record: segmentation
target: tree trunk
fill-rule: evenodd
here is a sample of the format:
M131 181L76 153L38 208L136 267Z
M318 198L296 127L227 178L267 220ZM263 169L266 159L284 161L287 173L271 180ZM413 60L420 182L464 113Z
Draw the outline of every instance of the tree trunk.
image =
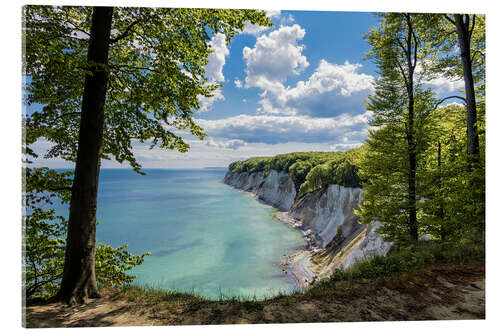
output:
M409 219L409 232L410 240L414 242L418 241L418 227L417 220L416 197L416 155L414 139L415 140L413 133L414 133L414 104L413 87L409 96L408 129L408 143L409 149L408 153L409 163L408 190Z
M465 15L465 22L464 19L464 15L456 14L454 16L460 50L461 59L465 86L467 109L467 136L469 161L471 165L480 160L479 159L479 143L477 127L477 116L474 83L472 72L472 64L470 48L470 42L469 15Z
M408 128L409 132L408 138L409 150L409 167L408 188L409 222L409 232L410 240L414 242L418 241L418 225L417 220L416 197L416 155L414 139L413 133L414 127L414 103L413 94L411 94L409 102L408 124L409 124Z
M443 177L442 176L442 169L441 164L442 166L441 155L442 151L441 147L441 143L438 139L438 185L437 183L439 197L438 212L437 214L439 219L440 227L440 233L441 241L445 241L447 237L447 232L445 224L444 207L443 193L442 182Z
M70 205L69 220L63 276L57 298L72 304L76 302L84 302L89 298L100 297L97 288L94 263L95 259L96 227L96 212L101 149L102 149L104 121L104 108L108 78L108 73L107 69L113 7L94 7L92 15L92 23L87 57L92 75L86 74L83 96L76 165Z
M416 44L412 46L412 38L413 32L409 14L407 14L408 31L407 40L407 48L406 52L408 71L407 93L408 95L408 134L407 132L408 148L409 170L408 177L408 190L409 236L411 241L416 242L418 239L418 227L417 220L416 197L416 152L414 132L414 67L416 63L416 59L412 59L413 48L417 48Z

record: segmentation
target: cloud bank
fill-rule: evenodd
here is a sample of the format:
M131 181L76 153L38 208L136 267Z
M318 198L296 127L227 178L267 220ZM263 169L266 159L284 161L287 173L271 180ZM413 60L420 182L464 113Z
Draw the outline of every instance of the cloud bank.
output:
M368 111L362 114L356 115L343 114L336 117L328 118L314 118L307 116L286 116L264 115L239 115L232 117L217 120L195 119L196 123L202 127L210 137L214 137L225 138L229 140L237 139L249 143L265 143L269 144L284 143L292 141L311 143L315 142L342 143L359 143L366 137L368 126L368 122L371 117L371 112Z
M343 65L334 64L322 59L313 73L307 80L297 82L294 87L285 86L287 79L292 76L301 74L310 64L303 52L306 47L299 42L305 37L305 30L296 23L292 26L282 26L277 30L261 36L257 40L253 48L247 47L243 48L243 58L246 64L245 88L257 87L261 89L258 113L290 115L308 115L314 117L329 117L347 113L361 114L365 111L364 100L373 89L375 80L373 76L361 73L362 64L352 64L347 61Z

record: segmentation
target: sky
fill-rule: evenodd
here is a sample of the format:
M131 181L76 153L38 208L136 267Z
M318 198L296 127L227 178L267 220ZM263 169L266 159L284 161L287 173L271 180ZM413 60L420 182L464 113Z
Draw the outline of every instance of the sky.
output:
M225 167L233 161L256 156L266 156L298 151L342 151L359 147L367 136L371 112L365 109L365 100L374 90L374 83L377 77L377 69L372 60L363 59L369 47L363 37L377 22L377 17L372 13L352 12L268 10L267 14L276 26L270 28L247 24L243 32L235 37L230 45L226 44L225 36L221 34L213 35L209 44L213 51L210 55L206 75L211 82L222 84L213 97L200 99L200 108L194 115L195 122L203 128L208 136L202 141L190 135L184 135L185 140L191 147L187 153L180 153L172 150L150 149L148 143L133 142L134 153L139 163L145 168L186 168ZM426 83L440 95L447 95L464 86L462 81L448 81L442 77ZM40 159L35 162L35 166L47 166L55 168L73 168L72 163L58 159L44 160ZM129 168L129 164L104 160L102 168ZM35 151L43 152L51 145L42 139L34 145Z

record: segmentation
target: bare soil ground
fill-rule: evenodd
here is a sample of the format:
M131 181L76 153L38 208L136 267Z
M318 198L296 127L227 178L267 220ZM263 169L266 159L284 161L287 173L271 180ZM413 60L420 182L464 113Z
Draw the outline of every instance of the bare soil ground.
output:
M26 306L26 327L131 326L214 324L327 322L430 320L485 319L485 271L484 264L469 264L435 267L419 271L407 276L400 276L383 281L357 281L353 283L339 282L335 287L321 295L301 294L279 297L261 302L213 301L185 298L174 299L157 297L153 298L135 298L114 289L103 290L104 296L99 299L90 300L87 304L70 307L60 303Z

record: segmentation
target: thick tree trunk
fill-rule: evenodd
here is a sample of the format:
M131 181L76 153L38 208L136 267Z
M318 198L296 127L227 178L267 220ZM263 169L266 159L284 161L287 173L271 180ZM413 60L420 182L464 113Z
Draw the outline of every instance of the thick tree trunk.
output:
M59 292L57 297L71 304L77 302L85 302L87 298L100 297L97 288L94 264L95 259L96 213L99 171L100 167L100 155L102 147L104 122L104 108L108 78L108 73L107 69L113 8L107 7L95 7L92 16L91 36L89 41L88 54L87 58L93 75L86 74L82 105L77 157L70 207L65 259L63 275Z
M467 15L455 14L454 17L458 38L459 45L465 86L467 109L467 136L469 161L473 164L479 160L479 143L477 127L477 116L474 83L472 72L472 64L470 48L470 41L469 16Z

